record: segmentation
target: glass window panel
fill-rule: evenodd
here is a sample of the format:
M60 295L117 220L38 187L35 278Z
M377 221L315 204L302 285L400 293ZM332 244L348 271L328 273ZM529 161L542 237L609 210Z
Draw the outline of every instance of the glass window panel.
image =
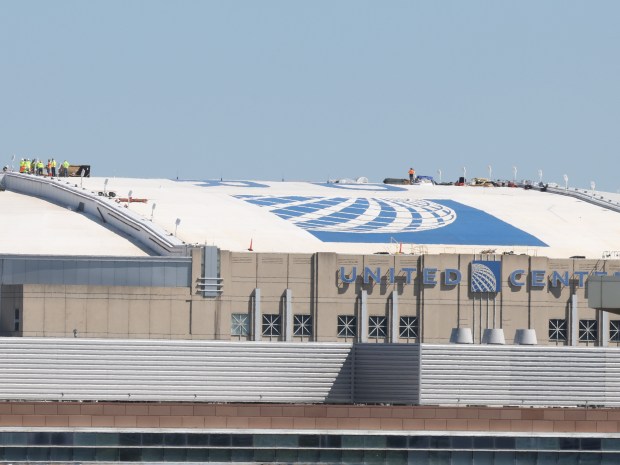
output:
M364 450L342 450L341 455L341 460L343 464L355 464L357 465L363 463L364 455Z
M598 320L583 319L585 320L579 320L579 340L586 342L592 342L598 339Z
M602 457L600 453L592 453L582 452L579 454L579 464L582 465L600 465L601 461L602 461Z
M14 433L10 433L10 442L7 444L14 445L27 445L28 443L28 434L30 433L12 432Z
M526 437L515 437L515 448L518 450L530 450L539 449L538 444L536 438Z
M427 436L413 436L409 438L409 447L415 449L428 449L430 446L430 438Z
M538 454L538 458L537 465L556 465L557 463L557 453L553 452L539 452Z
M559 439L559 449L564 450L579 450L579 438L563 437Z
M164 445L169 446L185 446L187 442L187 437L185 434L175 433L166 433L164 436Z
M452 458L451 465L473 465L473 451L452 451Z
M299 439L297 435L276 435L276 443L278 447L298 447Z
M119 452L120 461L125 462L136 462L142 460L142 448L121 448Z
M537 450L547 450L554 451L560 449L559 438L549 437L540 437L536 439L537 447L534 448Z
M357 328L356 317L352 315L339 315L337 321L337 329L338 337L355 337L357 333Z
M408 455L408 459L410 464L425 464L429 463L429 455L428 451L416 450L412 451L409 451Z
M118 433L97 433L96 445L100 446L109 445L114 445L114 446L119 444L119 437Z
M299 449L298 452L298 463L310 463L317 462L319 458L319 449ZM354 463L360 463L359 462Z
M51 433L45 432L32 432L28 434L28 439L27 444L32 446L49 445L51 442Z
M490 451L473 451L473 461L474 465L495 465L494 458L494 453Z
M105 462L114 461L118 461L118 448L97 448L95 455L96 461L101 461Z
M245 336L249 335L250 321L248 313L233 313L231 316L231 335L240 336Z
M450 449L450 437L448 436L434 436L429 438L431 439L430 440L431 448L438 449Z
M253 442L252 435L248 434L233 434L232 437L232 446L235 447L251 447L253 446Z
M341 461L341 451L339 450L325 449L320 449L320 458L319 460L323 462L329 462L340 463Z
M386 450L380 450L368 449L364 451L364 464L381 464L385 463L386 457Z
M428 455L428 459L430 464L450 464L451 454L449 451L429 451Z
M259 462L265 462L270 463L275 461L275 450L273 449L254 449L254 461Z
M29 447L27 450L27 460L32 461L46 462L50 460L50 447Z
M119 437L120 445L123 446L140 446L142 442L142 435L139 433L121 433Z
M550 319L549 322L549 333L548 331L550 341L567 341L567 325L565 319Z
M50 453L50 460L58 462L67 462L73 460L73 448L67 448L63 447L61 448L51 448Z
M368 336L371 338L385 338L387 335L387 318L384 316L369 316Z
M535 452L515 452L515 465L536 465L536 460L539 454ZM564 465L564 462L559 462L563 465Z
M514 450L515 448L515 438L513 437L496 437L494 441L495 441L495 449L505 449Z
M602 450L619 451L620 451L620 438L604 438L601 440L601 444Z
M5 447L4 452L4 456L5 460L12 461L22 461L26 459L27 453L27 448L23 447Z
M320 439L318 435L299 435L299 447L310 448L318 448L320 444Z
M74 433L74 444L80 446L95 446L96 442L97 434L95 433Z
M359 435L342 435L341 440L342 448L363 448L364 440L363 436Z
M313 327L312 316L308 314L300 314L298 315L294 315L293 328L293 336L309 337L313 335Z
M558 452L558 457L557 464L560 465L578 465L578 463L579 455L573 452L560 452L559 454Z
M227 447L231 446L231 435L229 434L211 434L210 437L209 442L211 446L220 447Z
M399 333L401 338L405 338L409 339L418 337L419 328L418 323L418 318L414 316L404 316L400 317L399 328Z
M482 450L480 449L489 450L493 450L494 448L494 442L492 437L480 436L478 436L473 438L473 445L474 449L475 449Z
M404 465L408 463L408 458L407 460L408 455L407 451L402 450L386 450L385 455L386 463L390 465Z
M620 320L610 320L610 331L609 338L610 342L616 342L616 343L620 342Z
M229 449L209 449L209 461L214 462L229 462L231 459L232 451Z
M473 439L472 437L464 436L455 436L451 438L452 448L453 449L472 449Z
M601 465L616 465L620 464L620 454L612 453L603 453L602 456L601 461Z
M95 455L96 449L92 448L74 448L73 459L74 461L81 462L95 461Z
M581 450L601 450L601 440L600 438L596 438L590 437L592 438L581 438L580 441Z
M190 446L207 446L209 443L209 435L207 434L188 434L187 437L187 444Z
M519 462L515 462L515 451L496 451L494 457L495 463L498 464L519 464ZM536 465L536 461L537 453L531 452L532 456L534 460L531 464L526 461L527 465ZM525 456L529 453L524 453Z
M407 446L407 438L404 436L387 436L386 439L386 447L389 448L406 448Z
M188 448L186 457L188 462L196 462L203 463L209 461L209 449L196 449Z
M386 436L370 435L365 437L364 442L365 448L385 448L386 446Z
M51 444L58 446L62 445L71 446L73 445L74 435L70 432L55 432L51 434Z
M279 337L281 334L281 316L278 314L262 314L262 335L268 337Z
M254 447L275 447L276 445L276 440L274 436L275 435L255 435L254 438Z
M252 448L245 449L241 449L233 448L231 454L231 460L234 462L252 462L254 455Z
M164 457L164 448L144 448L142 451L142 460L145 462L154 462L163 461Z
M286 463L293 463L297 462L297 453L296 449L276 449L276 461Z
M163 445L163 434L157 433L142 433L142 445L145 446L159 446Z
M342 446L342 437L339 435L322 435L321 438L321 447L326 448L324 447L331 448L336 448L340 449Z
M164 461L174 462L175 461L180 462L186 460L186 453L187 449L183 448L164 448Z

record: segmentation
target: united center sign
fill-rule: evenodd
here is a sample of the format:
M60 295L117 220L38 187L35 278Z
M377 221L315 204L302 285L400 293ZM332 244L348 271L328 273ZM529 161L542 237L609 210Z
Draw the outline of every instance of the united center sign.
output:
M339 270L339 281L343 283L353 283L359 280L365 284L376 283L384 281L390 284L401 283L410 284L415 280L420 278L422 285L433 286L441 283L447 286L458 286L463 280L462 272L455 268L443 268L425 267L419 270L415 267L390 268L372 267L342 266ZM600 276L607 276L606 272L592 270L588 271L562 271L532 270L516 269L509 272L505 282L512 287L522 287L529 283L532 288L541 289L547 286L554 288L560 286L569 286L573 284L580 288L584 287L586 279L589 275ZM502 261L471 261L470 266L470 288L472 292L501 292L504 281L502 275ZM620 276L620 272L615 272L614 276Z

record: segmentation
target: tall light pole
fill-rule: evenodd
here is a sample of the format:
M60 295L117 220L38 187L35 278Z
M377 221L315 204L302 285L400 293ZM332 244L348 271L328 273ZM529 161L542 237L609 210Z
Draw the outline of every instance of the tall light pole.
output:
M467 173L466 167L463 167L463 174L464 182L466 182L466 171Z
M539 183L542 184L543 173L542 169L539 169L538 172L539 179Z
M565 189L568 189L568 176L569 175L565 174L564 173L563 178L565 182Z
M439 169L437 171L439 182L440 184L442 181L442 171L443 170Z
M492 180L492 167L489 163L488 168L489 176L489 180Z
M515 166L513 166L513 179L515 183L517 179L517 167Z

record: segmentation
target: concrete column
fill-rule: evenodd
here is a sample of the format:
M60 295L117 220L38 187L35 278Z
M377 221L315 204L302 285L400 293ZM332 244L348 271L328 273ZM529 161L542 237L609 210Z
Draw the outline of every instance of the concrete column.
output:
M368 342L368 322L367 299L367 291L362 289L360 297L360 310L358 320L358 331L359 329L358 340L360 342Z
M254 299L252 325L252 336L254 341L260 341L262 338L262 317L260 301L261 300L260 293L260 288L255 288L254 293Z
M293 341L293 319L292 296L292 289L286 289L285 294L285 306L284 310L285 312L283 320L285 341Z
M603 347L609 347L609 312L600 310L598 310L599 316L600 314L599 321L599 328L600 326L599 333L600 331L599 339Z
M571 346L578 346L578 323L579 325L578 316L578 306L577 295L574 293L571 297L570 312L570 340L569 342Z
M391 304L390 327L389 342L393 343L398 342L399 336L399 318L398 299L398 295L396 291L393 291L391 297Z

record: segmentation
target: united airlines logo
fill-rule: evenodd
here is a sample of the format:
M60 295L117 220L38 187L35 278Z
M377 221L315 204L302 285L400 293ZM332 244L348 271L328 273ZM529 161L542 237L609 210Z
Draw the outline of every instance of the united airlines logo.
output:
M477 293L486 292L501 292L501 262L497 261L471 261L471 292Z
M269 210L273 213L312 233L385 234L395 234L431 230L444 227L455 221L456 213L450 208L429 200L367 198L290 196L281 197L246 195L238 195L236 197Z

